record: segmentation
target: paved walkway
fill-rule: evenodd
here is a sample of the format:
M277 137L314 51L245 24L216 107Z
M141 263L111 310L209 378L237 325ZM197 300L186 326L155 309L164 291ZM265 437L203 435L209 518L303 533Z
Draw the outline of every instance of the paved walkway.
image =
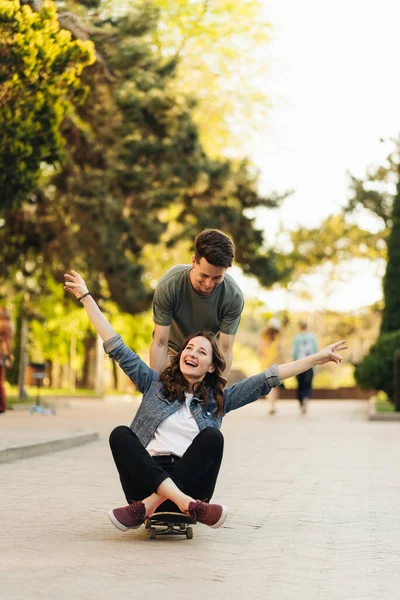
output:
M314 402L308 416L299 416L296 402L281 402L275 417L266 416L266 404L263 400L229 415L224 421L225 455L214 500L224 501L231 510L225 526L216 531L197 524L193 541L182 538L148 540L143 529L122 534L109 523L104 511L125 503L107 444L108 433L116 424L129 423L138 401L115 400L72 402L70 407L59 409L56 417L9 412L1 417L0 433L14 431L14 439L46 428L56 430L74 428L100 431L100 440L81 447L0 465L1 515L0 552L0 600L84 599L111 600L119 598L152 599L193 599L342 600L397 600L400 596L400 529L398 515L400 491L399 423L368 423L365 402Z

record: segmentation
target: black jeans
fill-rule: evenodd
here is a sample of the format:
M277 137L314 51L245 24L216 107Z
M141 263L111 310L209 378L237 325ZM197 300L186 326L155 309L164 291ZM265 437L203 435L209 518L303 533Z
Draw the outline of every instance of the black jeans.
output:
M146 450L135 433L128 426L119 426L110 433L110 445L114 460L118 470L122 487L128 503L146 498L157 490L160 484L166 479L170 477L181 491L195 499L209 501L213 495L223 455L223 436L218 429L210 427L203 430L199 433L181 458L172 455L156 457L151 457ZM159 507L159 511L177 510L176 506L172 501L168 500Z
M298 375L297 374L298 388L297 393L297 397L301 406L305 397L311 399L312 395L312 389L313 369L310 369Z

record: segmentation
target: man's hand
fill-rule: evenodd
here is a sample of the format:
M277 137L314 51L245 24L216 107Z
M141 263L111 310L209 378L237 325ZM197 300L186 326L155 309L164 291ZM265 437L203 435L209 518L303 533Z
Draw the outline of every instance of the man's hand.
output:
M73 294L77 298L81 297L88 292L88 290L84 280L77 272L71 269L70 274L66 273L64 276L66 280L64 284L64 289L69 292Z

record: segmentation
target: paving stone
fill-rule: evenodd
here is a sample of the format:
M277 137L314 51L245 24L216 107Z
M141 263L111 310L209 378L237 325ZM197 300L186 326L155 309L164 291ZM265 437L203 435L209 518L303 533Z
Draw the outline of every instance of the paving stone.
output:
M344 600L397 600L400 596L400 527L397 516L400 482L399 423L368 422L364 401L328 401L311 403L309 415L301 416L294 401L280 402L276 416L269 416L263 400L228 415L224 422L225 454L214 498L228 504L230 512L224 527L216 531L197 524L193 541L182 538L148 540L144 528L122 534L109 523L105 510L125 503L108 445L108 436L114 425L130 423L139 400L115 398L104 401L78 401L58 410L56 417L7 413L0 420L0 437L24 440L59 432L83 429L100 431L100 439L92 444L0 465L0 482L2 513L0 543L0 600L86 599L111 600L123 597L147 600L157 598L190 599Z

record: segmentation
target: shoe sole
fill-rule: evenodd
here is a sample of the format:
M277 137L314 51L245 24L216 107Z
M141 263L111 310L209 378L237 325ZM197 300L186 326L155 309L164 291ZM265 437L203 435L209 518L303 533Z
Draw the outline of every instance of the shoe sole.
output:
M226 519L228 514L228 510L227 506L223 505L219 505L222 507L222 513L220 518L215 524L210 526L212 528L217 528L221 527L224 523Z
M111 522L115 527L121 531L125 532L131 529L135 529L139 528L142 524L140 524L136 526L131 527L127 527L118 521L115 516L112 509L107 512L107 514Z

